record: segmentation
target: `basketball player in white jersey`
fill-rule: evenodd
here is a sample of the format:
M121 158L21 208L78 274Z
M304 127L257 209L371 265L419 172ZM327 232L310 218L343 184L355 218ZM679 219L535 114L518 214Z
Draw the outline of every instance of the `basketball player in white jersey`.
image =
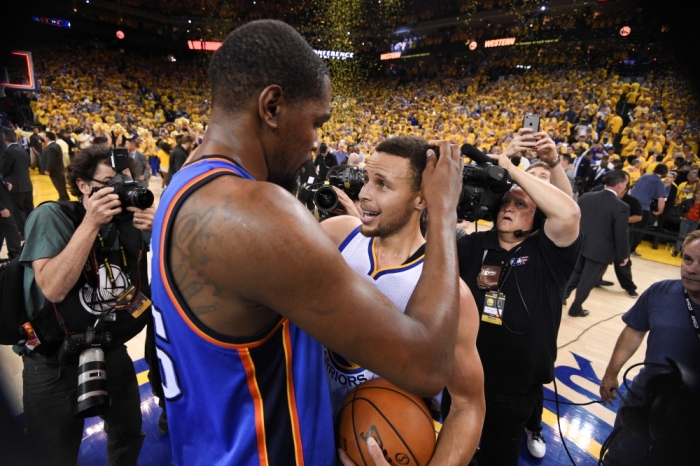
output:
M420 192L421 176L425 165L428 142L420 138L400 136L388 139L377 146L375 154L367 161L364 174L365 184L360 194L359 211L346 195L340 194L341 201L350 215L337 216L320 224L338 246L349 266L387 296L401 310L405 309L421 274L425 243L420 228L421 216L426 206ZM447 385L452 398L451 411L442 428L431 464L448 465L465 465L470 461L477 447L484 417L483 371L475 343L479 325L477 308L468 287L461 281L460 316L455 353L455 364ZM324 348L324 359L334 413L348 392L362 383L375 377L373 373ZM378 447L371 445L370 450L377 466L387 465ZM341 459L344 465L353 465L351 461L341 451Z

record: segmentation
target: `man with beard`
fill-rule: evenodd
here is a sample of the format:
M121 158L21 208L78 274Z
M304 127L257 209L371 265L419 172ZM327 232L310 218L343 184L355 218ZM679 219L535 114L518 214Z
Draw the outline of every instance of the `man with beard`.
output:
M458 149L440 141L438 159L429 153L420 189L430 214L431 241L427 245L421 276L404 314L384 295L351 270L316 221L294 197L280 187L295 176L318 141L319 129L330 116L330 82L328 69L298 32L280 21L253 21L231 32L209 64L213 98L209 129L199 150L172 181L160 200L152 238L154 319L175 464L287 465L291 464L330 465L336 464L331 409L324 373L322 343L405 389L429 397L443 389L452 371L459 318L459 280L457 275L455 223L463 163Z
M421 175L425 167L428 142L418 137L400 136L387 139L378 145L375 153L368 161L364 171L365 184L359 195L359 211L346 195L339 195L347 212L353 214L334 217L321 223L351 268L388 297L400 310L404 310L419 280L423 265L426 242L421 233L420 220L426 206L421 193ZM455 355L455 365L447 385L451 398L451 410L440 433L432 462L441 465L463 465L468 463L476 450L484 418L483 372L475 344L478 327L478 312L469 288L460 280L460 317ZM374 373L357 365L338 363L349 360L324 347L324 359L333 408L336 413L344 397L357 386L376 377ZM343 465L353 465L342 453ZM386 465L383 458L376 465Z

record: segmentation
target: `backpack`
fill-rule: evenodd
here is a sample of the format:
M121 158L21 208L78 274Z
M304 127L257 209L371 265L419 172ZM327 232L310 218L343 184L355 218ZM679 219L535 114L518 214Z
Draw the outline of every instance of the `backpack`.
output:
M18 256L0 266L0 345L14 345L27 338L22 327L28 320L24 296L24 266L20 264ZM58 203L65 215L71 219L76 229L81 223L85 213L83 206L79 202L63 201ZM44 316L47 311L53 309L52 305L41 310L32 320L38 320Z

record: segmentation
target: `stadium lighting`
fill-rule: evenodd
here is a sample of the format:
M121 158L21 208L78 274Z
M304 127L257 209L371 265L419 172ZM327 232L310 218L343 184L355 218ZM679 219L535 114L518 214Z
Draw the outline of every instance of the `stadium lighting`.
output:
M189 21L187 22L191 24L193 22L191 20L187 20Z
M542 5L541 8L542 11L546 10L546 6L544 5Z

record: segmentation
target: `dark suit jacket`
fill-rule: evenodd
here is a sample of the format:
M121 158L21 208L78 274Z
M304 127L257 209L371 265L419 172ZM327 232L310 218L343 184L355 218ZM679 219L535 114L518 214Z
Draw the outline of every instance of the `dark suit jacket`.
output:
M17 144L11 144L4 152L0 158L0 172L7 183L11 183L13 186L12 192L17 193L32 192L33 188L29 173L29 169L31 161L30 157L27 151Z
M171 153L169 159L169 166L168 181L170 181L175 173L181 169L185 162L188 156L187 151L179 144Z
M593 261L609 264L614 263L620 263L629 256L629 206L621 200L612 192L605 189L601 191L588 193L580 197L578 201L581 212L581 229L584 235L583 241L582 256Z
M0 174L0 211L8 209L8 210L12 208L11 198L10 197L10 193L8 189L5 185L5 182Z
M50 177L58 177L65 176L64 173L65 169L63 161L63 155L61 147L57 143L53 142L51 144L47 145L41 153L42 163L42 167L46 173L47 171Z

